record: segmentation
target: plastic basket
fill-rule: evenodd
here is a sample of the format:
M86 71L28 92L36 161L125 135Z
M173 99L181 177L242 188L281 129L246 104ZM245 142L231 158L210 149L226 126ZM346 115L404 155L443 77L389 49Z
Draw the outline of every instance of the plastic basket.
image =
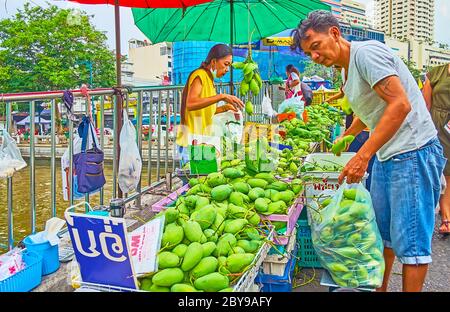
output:
M291 257L286 265L285 270L282 276L275 275L265 274L261 272L258 275L255 279L255 283L260 284L262 292L292 292L292 282L296 265L297 257ZM297 251L295 247L294 255Z
M308 220L304 219L299 219L297 223L298 224L297 233L297 239L299 246L297 255L299 259L298 258L297 266L301 267L312 268L321 268L322 266L316 253L313 246L312 242L310 226L308 224Z
M159 212L162 210L166 209L172 205L178 198L180 196L186 193L190 188L189 184L185 184L184 186L172 193L163 198L159 201L152 205L152 211L155 212Z
M42 278L42 257L38 254L36 252L24 250L22 253L22 258L25 263L25 268L22 270L0 282L0 292L27 292L38 286L41 282Z
M259 139L262 137L266 137L268 142L273 142L276 134L278 133L278 125L272 124L263 124L251 122L245 122L243 134L243 143L246 144L253 140Z
M285 234L280 234L274 233L274 240L275 244L280 245L287 245L290 237L294 229L298 218L303 208L303 200L302 196L298 196L289 209L288 214L284 215L280 214L276 214L266 215L260 214L261 220L280 221L288 222L286 226L287 230Z
M267 255L264 260L262 269L264 274L283 276L287 265L291 257L297 255L293 252L295 247L297 239L296 238L296 229L294 229L290 238L287 246L284 250L283 255L277 252Z
M31 239L29 235L22 241L25 245L27 250L36 252L38 255L42 257L42 275L47 275L52 273L58 270L60 266L59 257L59 252L58 245L51 245L48 241L40 243L34 243Z

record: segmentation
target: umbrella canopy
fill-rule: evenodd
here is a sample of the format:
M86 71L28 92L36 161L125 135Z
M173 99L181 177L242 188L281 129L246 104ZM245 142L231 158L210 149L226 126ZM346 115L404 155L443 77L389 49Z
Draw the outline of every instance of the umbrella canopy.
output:
M124 7L147 8L181 8L199 4L211 1L212 0L119 0L117 5ZM76 2L84 4L108 4L115 5L117 0L68 0L71 1Z
M154 43L162 42L191 41L210 41L240 44L258 40L280 32L284 30L297 27L300 20L305 18L309 12L320 9L329 11L331 7L316 0L214 0L214 1L181 10L182 9L132 9L135 25ZM253 32L251 39L248 35Z

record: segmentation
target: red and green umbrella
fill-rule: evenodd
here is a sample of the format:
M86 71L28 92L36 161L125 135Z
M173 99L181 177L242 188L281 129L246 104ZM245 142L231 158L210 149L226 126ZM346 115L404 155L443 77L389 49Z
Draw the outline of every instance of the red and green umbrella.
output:
M258 40L298 26L299 22L307 16L313 10L325 10L330 11L330 7L317 0L215 0L210 2L183 9L142 9L136 8L132 9L134 21L137 27L149 38L152 43L186 41L210 41L234 44L240 44ZM250 33L254 34L249 38Z

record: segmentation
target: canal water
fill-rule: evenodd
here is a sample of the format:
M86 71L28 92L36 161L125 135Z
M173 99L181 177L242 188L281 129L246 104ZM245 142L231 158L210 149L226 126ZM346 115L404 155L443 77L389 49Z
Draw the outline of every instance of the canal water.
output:
M31 219L30 174L30 167L28 163L27 167L15 173L13 177L13 204L14 218L13 222L14 232L14 238L16 243L25 237L31 230ZM50 160L35 160L35 170L36 218L36 231L40 231L44 229L46 220L52 217L51 196L51 171ZM7 179L0 179L0 251L3 251L8 242L8 228L7 191ZM56 179L56 199L57 217L64 218L64 212L69 206L69 202L64 200L63 195L61 167L61 162L57 158ZM105 163L104 171L106 182L104 189L104 204L107 205L112 196L112 163ZM100 205L100 196L98 192L97 194L90 196L90 200L91 206ZM142 186L147 185L147 163L143 163L142 178ZM152 169L152 180L156 180L156 170L154 166ZM75 203L85 201L83 199L75 201Z

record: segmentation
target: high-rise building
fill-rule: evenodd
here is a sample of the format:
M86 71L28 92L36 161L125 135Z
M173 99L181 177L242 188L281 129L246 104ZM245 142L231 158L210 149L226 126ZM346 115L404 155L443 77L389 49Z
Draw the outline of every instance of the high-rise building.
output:
M341 17L343 21L353 25L357 25L365 27L369 27L371 26L368 21L366 14L366 9L365 5L356 1L350 0L342 0L341 4L342 6L342 10Z
M327 4L331 7L333 15L337 17L337 18L341 18L342 16L342 7L341 0L320 0L324 3Z
M430 41L434 40L434 24L435 2L434 0L375 0L375 22L378 29L382 30L389 36L400 39L413 39L421 41Z

